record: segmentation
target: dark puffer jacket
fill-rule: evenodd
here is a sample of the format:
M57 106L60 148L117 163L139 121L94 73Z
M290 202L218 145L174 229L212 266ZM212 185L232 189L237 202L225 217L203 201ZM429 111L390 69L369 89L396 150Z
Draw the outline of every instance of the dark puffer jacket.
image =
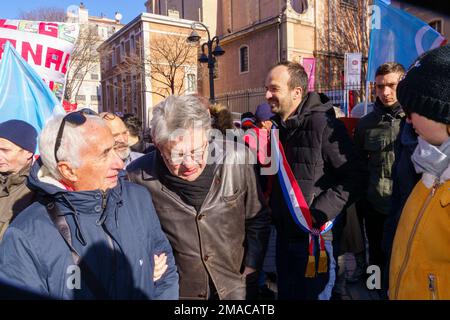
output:
M400 124L400 130L399 137L395 142L395 160L392 171L393 184L392 203L392 208L384 224L382 248L387 258L387 267L384 268L386 276L384 280L387 288L389 281L389 265L395 233L402 213L403 208L407 201L409 196L417 183L420 179L421 175L416 173L413 163L411 158L418 143L417 136L412 125L406 122L406 118L403 118Z
M69 285L77 274L73 272L74 261L70 250L50 218L45 205L49 199L59 208L60 214L64 215L71 233L73 246L95 275L95 283L106 291L108 299L178 299L178 276L170 244L162 231L149 194L145 188L120 179L116 187L103 193L99 190L78 192L67 191L55 180L45 174L46 170L39 161L34 164L29 178L30 186L36 193L39 200L20 213L8 228L0 245L0 292L4 284L23 291L26 298L31 293L43 297L61 299L97 299L83 272L78 273L81 281L79 290ZM166 253L168 268L162 278L153 282L154 262L154 254Z
M353 144L342 122L336 119L333 107L330 102L323 104L318 93L310 92L301 103L296 113L283 123L278 115L272 118L273 122L280 128L280 139L282 143L289 163L305 198L310 207L311 213L318 226L335 217L348 205L361 195L364 173L361 161L354 149ZM300 229L294 221L287 207L277 177L274 184L271 199L271 205L275 224L280 235L289 240L308 240L308 234ZM327 232L326 239L331 239L331 233Z

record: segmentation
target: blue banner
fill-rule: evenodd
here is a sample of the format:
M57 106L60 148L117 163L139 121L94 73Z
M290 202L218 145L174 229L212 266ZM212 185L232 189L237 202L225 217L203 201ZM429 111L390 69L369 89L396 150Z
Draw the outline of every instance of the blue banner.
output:
M23 59L9 42L5 42L2 60L0 62L0 122L15 119L26 121L34 127L40 133L46 122L51 116L57 113L66 113L55 96L41 78L27 62Z
M400 9L393 7L388 0L374 0L374 5L372 6L371 29L368 66L367 81L374 81L376 69L382 64L388 62L397 62L403 65L407 69L414 61L419 56L423 53L440 46L445 43L445 38L423 21Z

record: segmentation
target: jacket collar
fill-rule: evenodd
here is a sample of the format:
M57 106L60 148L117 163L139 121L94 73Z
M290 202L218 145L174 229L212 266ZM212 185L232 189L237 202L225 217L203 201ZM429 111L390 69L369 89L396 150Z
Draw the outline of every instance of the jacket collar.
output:
M275 115L272 119L279 125L288 129L294 129L300 126L305 118L309 115L314 112L326 112L333 108L329 101L322 101L320 95L315 92L309 92L300 103L294 113L284 122L281 119L279 115Z
M10 193L11 189L17 186L19 186L25 183L30 172L31 167L31 163L22 168L19 172L12 174L6 175L0 174L0 197L8 196Z
M399 119L404 118L405 114L399 102L397 102L392 106L385 106L378 97L374 105L374 111L380 118L381 119L386 118L386 117L390 119Z
M283 130L289 136L285 137L288 139L294 135L297 129L302 127L306 118L310 115L315 112L319 112L326 113L332 110L334 113L333 107L330 101L322 101L321 97L318 93L314 92L309 92L304 98L295 111L286 121L282 121L280 116L278 114L270 119L277 125L280 130L281 137L282 141L284 135Z
M97 214L102 213L107 206L121 202L122 194L123 175L119 175L118 183L116 187L105 192L100 190L82 191L67 191L60 182L51 176L49 171L43 164L40 158L31 168L29 179L29 187L33 190L41 197L45 198L60 204L59 207L62 213L74 213L74 210L79 213L88 214Z
M414 130L413 126L409 123L405 123L401 132L401 134L400 141L402 145L415 148L417 146L418 142L418 137Z

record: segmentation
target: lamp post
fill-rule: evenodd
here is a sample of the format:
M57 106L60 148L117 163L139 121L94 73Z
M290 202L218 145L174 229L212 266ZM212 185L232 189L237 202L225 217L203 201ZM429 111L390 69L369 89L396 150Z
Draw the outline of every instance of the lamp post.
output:
M205 28L207 32L208 37L208 41L202 44L201 47L202 52L198 60L201 63L208 63L209 75L210 98L210 102L215 102L214 83L214 70L216 58L217 57L222 55L226 52L219 46L219 37L215 36L211 39L209 30L206 25L200 22L195 22L191 25L192 31L187 40L188 42L193 43L197 43L201 39L200 35L196 32L195 27L198 24ZM206 55L205 48L207 48L208 52ZM213 48L215 42L215 46L213 50Z

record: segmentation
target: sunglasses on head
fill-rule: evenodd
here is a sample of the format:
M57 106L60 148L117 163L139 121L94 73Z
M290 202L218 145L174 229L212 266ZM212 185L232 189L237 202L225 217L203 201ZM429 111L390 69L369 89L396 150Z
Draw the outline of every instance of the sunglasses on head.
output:
M87 119L85 115L98 115L97 113L90 109L86 108L79 110L68 114L63 118L57 134L54 151L54 156L57 164L59 160L57 156L57 153L61 145L64 129L66 122L79 126L85 123Z
M102 119L110 120L114 120L117 117L121 118L124 115L120 112L112 113L107 112L102 115L101 116Z

